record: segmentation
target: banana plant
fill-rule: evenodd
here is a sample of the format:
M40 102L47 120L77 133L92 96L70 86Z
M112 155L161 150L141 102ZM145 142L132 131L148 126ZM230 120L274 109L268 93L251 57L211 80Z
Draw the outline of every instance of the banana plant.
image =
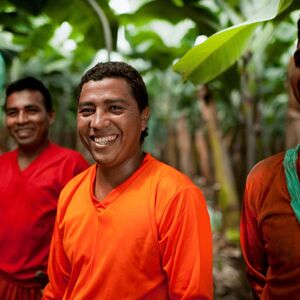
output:
M220 31L210 36L207 40L191 49L173 66L173 70L181 74L184 80L189 80L196 84L204 84L210 81L222 73L234 64L241 56L247 47L247 46L257 27L262 23L273 19L289 7L293 0L268 0L258 12L258 13L248 20Z

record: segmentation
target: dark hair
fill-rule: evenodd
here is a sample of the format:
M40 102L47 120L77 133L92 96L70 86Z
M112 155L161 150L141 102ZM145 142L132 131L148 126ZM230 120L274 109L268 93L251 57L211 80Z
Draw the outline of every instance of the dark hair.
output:
M294 54L294 59L295 65L296 67L300 67L300 18L299 18L297 23L298 35L297 33L298 38L297 43L297 48Z
M297 23L298 35L298 45L300 45L300 16Z
M131 89L132 94L136 101L141 113L148 105L148 95L146 87L144 82L141 76L137 70L130 65L126 63L122 62L113 61L109 62L100 63L96 64L93 68L89 69L82 77L79 86L79 98L83 84L91 80L95 81L99 81L107 77L122 78L128 83ZM143 144L144 139L148 134L148 127L144 131L142 131L140 140Z
M30 90L34 91L38 91L42 94L44 102L45 107L47 112L51 112L53 109L52 100L49 91L40 80L37 79L29 76L15 81L9 84L6 89L6 96L4 105L4 109L6 109L6 104L8 96L17 91Z

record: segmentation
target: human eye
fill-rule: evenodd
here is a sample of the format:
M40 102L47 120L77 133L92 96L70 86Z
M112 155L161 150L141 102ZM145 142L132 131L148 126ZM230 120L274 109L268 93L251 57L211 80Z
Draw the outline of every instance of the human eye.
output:
M7 110L6 110L5 114L7 115L5 116L11 117L15 117L17 114L17 110L13 109L9 109Z
M95 111L93 107L85 106L80 107L78 109L78 113L83 116L88 116L94 113L94 111Z
M29 114L35 114L39 112L41 110L39 108L34 106L31 106L27 108L28 115Z
M110 107L110 111L115 114L121 114L123 111L124 110L122 106L118 105L111 105Z

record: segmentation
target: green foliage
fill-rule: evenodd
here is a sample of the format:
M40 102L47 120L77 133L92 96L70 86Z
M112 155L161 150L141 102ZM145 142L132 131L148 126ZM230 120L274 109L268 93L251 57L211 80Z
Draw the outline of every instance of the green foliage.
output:
M257 15L247 21L218 32L213 35L200 45L196 46L186 53L173 67L174 70L182 75L185 80L189 79L196 84L202 83L203 84L211 80L230 67L241 55L245 49L257 26L261 23L275 18L291 1L283 0L274 0L262 8Z
M224 31L218 35L214 35L201 44L192 49L180 60L173 66L174 71L181 73L185 81L188 79L196 84L201 83L203 84L209 81L224 71L234 63L241 54L241 53L245 48L252 34L256 27L256 23L251 25L247 25L236 27L229 31Z
M134 24L137 26L142 26L154 20L166 20L171 23L176 24L184 19L189 19L193 21L196 25L199 33L204 34L211 34L220 28L217 17L207 6L201 4L201 1L191 1L187 4L185 4L185 1L180 1L161 0L157 1L151 1L147 3L141 7L133 14L126 14L120 15L121 22L123 25L130 24Z
M239 244L240 233L239 233L238 229L233 229L231 228L227 230L225 234L226 234L226 236L227 240L234 243Z
M68 97L72 97L73 90L75 89L83 72L93 59L97 51L105 46L103 35L103 30L97 16L90 5L85 0L71 1L41 1L37 0L33 1L4 1L0 5L0 16L1 20L0 33L0 41L4 40L0 45L0 52L3 56L7 67L6 81L14 80L21 76L30 75L37 76L47 83L55 99L59 99L59 95L66 90L70 91ZM106 1L102 1L101 6L111 21L111 29L115 38L117 34L118 27L115 17ZM61 114L61 119L64 114L68 114L70 109L74 111L68 104L63 106L63 101L60 106L63 108ZM70 33L64 37L57 32L61 31L63 26L69 27ZM64 47L72 42L73 48ZM74 107L76 102L61 100L71 103ZM60 121L60 116L58 116L58 124ZM118 39L114 38L115 43Z
M149 126L149 130L150 136L146 138L145 148L158 156L160 155L160 152L164 147L167 141L166 137L167 135L167 128L175 124L180 112L184 111L188 117L191 133L198 126L200 121L199 116L199 110L196 100L195 102L196 94L196 89L190 82L184 83L182 82L180 76L169 69L164 71L156 69L149 72L145 78L149 93L151 112L151 116Z
M25 1L13 0L9 0L10 2L20 9L25 11L30 14L35 15L35 16L41 13L45 6L48 1L49 0L37 0Z
M299 7L298 1L267 1L267 5L256 18L252 17L262 4L261 0L246 1L228 0L173 0L141 1L138 10L124 14L119 14L110 7L109 2L97 0L109 21L113 37L114 48L122 59L129 62L142 62L144 76L147 80L149 91L151 95L152 117L149 125L151 135L147 144L153 148L158 144L163 145L166 139L166 127L169 122L174 122L183 110L189 118L191 132L201 124L195 86L188 81L183 83L180 76L170 70L173 63L181 57L174 69L191 81L196 83L209 81L209 87L217 104L223 137L238 136L245 122L241 108L242 102L241 74L247 78L246 88L253 98L262 124L268 127L263 133L268 137L261 142L267 144L275 134L284 134L283 122L287 98L276 97L285 93L283 80L286 76L286 69L288 58L293 51L296 34L295 20L299 14L294 16L290 13ZM82 74L94 60L98 51L105 49L105 44L102 26L94 10L85 0L68 1L40 0L26 1L2 0L0 6L0 52L4 61L4 80L7 82L28 74L40 77L50 88L54 96L58 111L57 131L60 127L59 122L63 121L66 127L74 128L76 87ZM121 30L128 45L126 52L117 46ZM210 36L207 41L194 47L197 36ZM59 32L66 24L71 30L64 39ZM163 35L165 26L174 29L167 38ZM182 24L186 24L186 31L178 32ZM170 38L179 37L176 43L170 43ZM276 15L276 19L266 22L262 20L271 19ZM73 44L73 48L65 47L69 43ZM158 24L159 30L153 28Z
M172 64L174 60L181 56L192 47L198 34L211 34L220 28L217 17L210 8L202 4L198 1L179 1L161 0L159 1L152 1L148 2L133 13L123 14L118 16L120 23L125 30L126 38L132 47L132 51L129 55L133 57L139 56L151 62L154 68L166 69ZM161 34L165 26L170 25L177 26L184 21L188 21L194 25L181 38L176 45L167 45ZM161 30L157 31L153 30L152 26L155 22L160 24ZM181 33L175 31L172 35L176 36Z

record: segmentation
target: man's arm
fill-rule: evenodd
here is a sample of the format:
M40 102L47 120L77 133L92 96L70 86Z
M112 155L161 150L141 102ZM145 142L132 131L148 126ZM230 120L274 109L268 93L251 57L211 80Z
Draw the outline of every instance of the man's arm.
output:
M248 182L245 190L242 209L240 227L240 233L241 247L243 255L246 265L246 270L248 279L253 293L254 299L259 299L265 285L266 281L266 276L268 265L267 255L264 249L263 244L262 234L259 229L258 223L255 210L254 201L254 197L260 194L258 190L252 196L252 189L250 183Z
M69 277L70 267L68 259L64 251L59 229L57 222L55 222L55 226L50 249L50 253L48 263L48 269L49 283L45 288L43 294L43 300L59 300L63 298L64 294L69 282Z
M213 300L212 259L212 237L209 217L204 197L199 189L194 186L190 186L177 193L169 203L162 217L159 227L159 244L162 255L162 266L167 275L169 286L169 296L171 300L195 299L202 300Z

